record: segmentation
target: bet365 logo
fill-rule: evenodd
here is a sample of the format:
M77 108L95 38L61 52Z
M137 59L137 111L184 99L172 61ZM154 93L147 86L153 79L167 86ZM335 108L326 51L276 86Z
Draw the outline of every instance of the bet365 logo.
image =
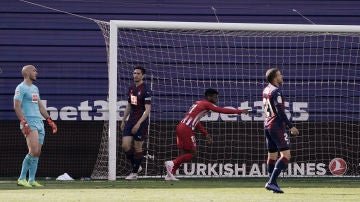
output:
M334 175L341 175L345 174L345 173L347 170L347 165L345 161L341 158L335 158L331 160L329 164L329 168L330 172Z

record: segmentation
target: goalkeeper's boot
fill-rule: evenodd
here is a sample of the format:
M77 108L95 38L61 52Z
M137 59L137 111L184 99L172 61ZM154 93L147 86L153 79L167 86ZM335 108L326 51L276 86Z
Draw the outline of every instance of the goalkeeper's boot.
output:
M18 180L17 185L20 186L31 188L33 186L29 184L26 180L27 179L21 179L23 180Z
M166 161L165 163L165 167L168 175L171 175L169 176L173 175L172 172L173 167L174 165L173 161Z
M137 180L137 175L138 177L137 173L131 173L124 179L127 180Z
M275 193L284 193L276 184L266 183L265 187L267 190L271 190Z
M165 181L177 181L180 179L177 179L172 173L171 175L167 174L165 177Z
M33 181L28 183L33 187L43 187L43 185L42 185L36 181Z

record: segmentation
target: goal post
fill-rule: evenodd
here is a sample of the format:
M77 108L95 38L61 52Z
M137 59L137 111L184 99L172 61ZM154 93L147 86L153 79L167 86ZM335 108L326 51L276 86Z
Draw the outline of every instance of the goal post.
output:
M108 74L109 80L109 128L108 132L109 138L109 167L108 180L116 180L116 152L117 148L116 146L117 124L117 115L118 111L117 102L117 62L118 64L117 55L117 39L118 27L116 21L110 21L110 27L109 60L108 59L109 67Z
M221 99L219 105L235 108L252 107L255 111L252 115L239 117L210 114L203 118L210 133L221 133L224 137L218 137L214 147L207 146L199 135L199 159L196 164L187 164L183 166L180 175L187 176L228 176L264 176L265 143L262 134L262 112L260 95L265 83L264 76L266 68L274 66L284 71L285 78L284 93L290 101L286 103L287 114L300 130L300 137L292 138L295 163L289 165L287 176L311 175L331 175L340 170L345 171L339 175L360 176L358 155L355 150L359 147L360 88L359 83L360 26L346 25L263 24L194 22L138 21L129 21L113 20L109 23L97 22L103 32L108 49L109 95L108 152L108 160L108 180L114 180L119 176L127 175L116 168L122 166L126 167L126 160L119 161L119 133L117 123L120 111L119 100L125 100L124 90L131 84L131 72L134 65L141 64L154 76L154 104L149 141L152 148L145 149L152 152L153 164L149 176L162 177L163 169L163 161L176 157L175 134L175 126L191 102L202 98L203 91L208 87L218 88ZM344 159L346 167L342 163L338 158ZM151 137L158 134L162 137Z

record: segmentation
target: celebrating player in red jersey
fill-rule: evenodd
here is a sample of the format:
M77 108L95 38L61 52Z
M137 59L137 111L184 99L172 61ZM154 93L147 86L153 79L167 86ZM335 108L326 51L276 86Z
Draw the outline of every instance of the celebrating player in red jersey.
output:
M279 87L283 82L283 77L280 71L276 68L272 68L266 71L266 78L269 83L267 87L263 91L262 95L263 99L263 105L265 114L264 127L264 131L266 138L266 143L268 152L267 167L270 177L269 181L266 183L265 188L271 190L275 193L284 193L278 186L276 180L283 169L285 169L291 157L290 150L290 141L288 135L286 131L286 125L290 130L291 134L296 135L300 134L296 127L294 127L288 119L285 113L285 102L281 93ZM281 155L277 160L279 151Z
M182 120L177 126L176 130L177 146L180 151L180 155L175 159L171 161L166 161L165 166L167 171L167 175L165 176L165 180L179 180L173 175L183 162L190 162L196 155L196 142L195 137L193 131L195 128L205 135L208 142L210 145L212 142L212 138L201 124L200 121L201 118L210 111L227 114L235 114L248 113L248 109L240 110L222 108L215 105L218 100L218 92L213 89L207 89L205 92L205 97L206 99L195 102L190 108L186 115Z

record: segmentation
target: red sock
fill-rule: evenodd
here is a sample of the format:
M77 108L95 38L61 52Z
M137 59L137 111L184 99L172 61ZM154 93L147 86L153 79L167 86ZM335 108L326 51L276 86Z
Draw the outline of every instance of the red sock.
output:
M180 167L182 163L186 162L190 162L192 159L192 155L191 153L188 153L184 154L180 156L179 156L174 160L173 161L174 165L172 170L172 174L175 174L176 170Z

